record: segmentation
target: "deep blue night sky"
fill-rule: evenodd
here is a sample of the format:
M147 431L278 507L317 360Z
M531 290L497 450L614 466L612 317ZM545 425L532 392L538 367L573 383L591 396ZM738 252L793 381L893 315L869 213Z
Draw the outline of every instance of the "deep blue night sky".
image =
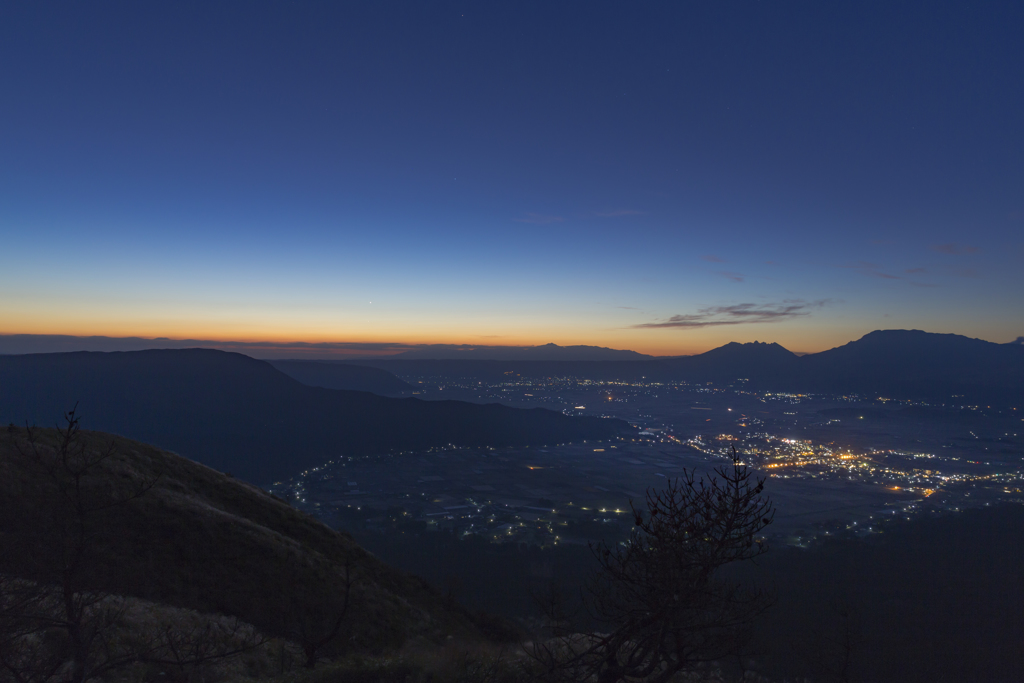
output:
M134 335L246 340L498 344L596 344L664 354L699 352L728 341L775 340L796 351L819 351L879 328L917 328L1011 342L1024 328L1024 3L923 2L397 3L7 3L0 15L0 333Z

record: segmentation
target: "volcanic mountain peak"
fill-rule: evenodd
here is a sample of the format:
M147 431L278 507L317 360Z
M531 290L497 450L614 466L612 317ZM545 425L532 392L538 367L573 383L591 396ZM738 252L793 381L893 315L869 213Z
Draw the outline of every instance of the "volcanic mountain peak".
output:
M763 342L755 341L746 343L732 342L698 355L707 359L756 359L763 360L770 359L775 360L796 358L796 355L779 344L774 342Z
M956 334L931 333L920 330L874 330L859 339L838 347L814 355L822 359L831 358L855 359L867 362L891 362L897 360L918 363L926 361L951 364L974 363L990 357L1008 357L1015 352L1012 344L1000 344Z

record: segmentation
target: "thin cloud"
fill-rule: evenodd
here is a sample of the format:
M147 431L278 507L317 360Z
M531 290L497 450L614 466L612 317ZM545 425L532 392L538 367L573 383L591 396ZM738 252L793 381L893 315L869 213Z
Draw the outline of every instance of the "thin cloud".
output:
M934 245L930 249L944 254L957 255L975 253L980 250L976 247L951 243Z
M908 269L904 271L907 274L924 274L928 272L926 268L920 267Z
M745 279L745 275L733 272L721 271L716 274L718 274L731 280L735 282L743 282Z
M619 210L593 212L595 217L616 217L640 215L645 215L644 211L628 209L621 209Z
M716 255L709 254L701 256L701 259L708 262L717 263L724 263L727 261Z
M513 219L517 222L539 225L549 224L562 222L566 219L560 216L547 215L528 212L525 218Z
M666 320L634 325L633 328L695 328L760 323L768 323L808 316L815 309L830 304L831 300L826 299L812 302L800 300L787 300L780 303L768 304L746 303L704 308L695 313L672 316Z

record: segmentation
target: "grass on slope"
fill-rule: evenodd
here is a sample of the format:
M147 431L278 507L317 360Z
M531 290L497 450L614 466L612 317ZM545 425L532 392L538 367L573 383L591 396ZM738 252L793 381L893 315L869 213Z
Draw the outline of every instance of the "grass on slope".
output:
M473 638L477 631L465 612L445 602L438 593L421 580L392 569L358 546L348 535L333 530L253 486L152 446L100 433L81 432L84 451L95 454L113 446L112 455L82 478L81 496L95 509L149 487L135 499L91 512L84 524L88 537L83 575L91 587L177 606L238 617L273 635L294 638L297 633L324 628L343 609L346 571L352 572L351 599L338 642L363 651L395 646L415 635L439 642L449 635ZM59 580L60 529L69 527L65 507L60 505L57 485L44 468L53 463L59 436L55 430L32 430L40 458L34 457L28 430L10 427L0 433L0 540L9 551L2 555L0 571L45 582Z

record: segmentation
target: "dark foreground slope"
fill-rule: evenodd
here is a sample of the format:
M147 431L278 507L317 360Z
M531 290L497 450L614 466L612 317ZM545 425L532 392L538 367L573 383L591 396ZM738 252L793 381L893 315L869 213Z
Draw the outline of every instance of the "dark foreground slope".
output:
M1024 588L1020 582L1024 559L1019 540L1024 536L1024 505L1008 504L888 524L880 532L863 539L850 537L825 540L810 549L774 548L764 559L761 568L775 587L778 600L757 632L753 648L764 672L773 680L876 681L887 683L1008 683L1024 680Z
M275 361L267 361L278 370L306 385L331 389L351 391L364 391L386 396L397 395L414 390L413 386L403 381L391 373L381 369L365 366L322 361L291 360Z
M358 546L349 535L335 531L255 487L178 456L138 442L96 432L82 432L87 453L98 454L113 443L115 453L82 478L79 497L88 514L61 513L53 470L62 471L53 461L56 430L35 430L36 449L44 457L36 459L25 428L4 428L0 436L0 573L59 583L63 543L61 529L71 530L71 540L81 519L87 544L78 564L88 587L171 605L236 616L270 634L292 637L299 627L308 627L313 619L339 613L346 566L352 575L350 608L345 614L345 634L339 641L372 649L396 644L414 635L443 640L448 634L471 636L476 631L466 614L420 580L389 567ZM140 485L152 487L126 503L127 493L140 491Z
M86 425L168 448L212 467L258 483L271 482L343 455L355 455L447 445L492 446L543 444L612 437L630 429L624 421L571 417L543 409L518 410L496 404L478 405L461 402L387 398L363 392L346 392L306 386L274 369L269 364L238 354L197 349L106 353L42 354L0 357L0 423L48 425L77 402Z

